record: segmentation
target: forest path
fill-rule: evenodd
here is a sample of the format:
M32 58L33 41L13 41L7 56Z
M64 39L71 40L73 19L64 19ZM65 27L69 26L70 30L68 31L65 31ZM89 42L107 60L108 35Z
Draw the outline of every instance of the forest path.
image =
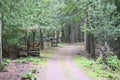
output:
M81 70L80 71L80 67L79 69L74 62L73 58L73 54L74 55L78 53L80 53L81 50L80 47L73 45L67 45L63 47L58 50L53 57L49 63L48 66L46 73L45 80L93 80L91 79Z

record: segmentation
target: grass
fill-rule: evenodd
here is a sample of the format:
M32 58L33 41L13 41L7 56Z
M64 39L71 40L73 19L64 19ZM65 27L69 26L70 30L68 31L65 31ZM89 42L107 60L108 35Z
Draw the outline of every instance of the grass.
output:
M32 57L31 56L24 58L22 57L16 60L16 62L20 63L24 63L31 62L35 65L42 64L46 62L46 59L41 58L37 57Z
M112 80L120 80L120 79L118 79L114 76L118 75L118 73L113 73L113 71L108 70L110 69L105 70L102 68L106 67L102 64L98 64L96 61L90 60L84 57L76 56L75 55L74 59L77 65L86 72L87 75L88 73L88 77L89 76L95 80L104 80L108 79Z
M58 45L59 47L63 47L68 44L66 43L59 43Z
M26 57L22 57L18 59L15 60L15 62L22 63L32 62L34 65L40 65L47 66L47 65L49 61L49 59L51 59L55 51L54 49L50 49L46 50L42 50L40 54L41 57L34 57L30 56Z
M6 71L7 70L7 66L11 63L11 60L9 59L3 59L3 61L0 66L0 71Z
M27 73L23 75L22 80L36 80L36 78L33 73L29 72L27 72Z

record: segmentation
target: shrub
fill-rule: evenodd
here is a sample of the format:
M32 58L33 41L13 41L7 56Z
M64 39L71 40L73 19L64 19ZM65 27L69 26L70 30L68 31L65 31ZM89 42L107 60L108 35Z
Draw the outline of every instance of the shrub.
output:
M36 73L38 71L36 69L32 69L31 71L32 73Z
M30 72L26 73L22 78L22 80L30 79L31 80L36 80L36 77Z
M118 56L111 56L107 58L108 65L113 71L118 70L120 70L120 60L116 57Z

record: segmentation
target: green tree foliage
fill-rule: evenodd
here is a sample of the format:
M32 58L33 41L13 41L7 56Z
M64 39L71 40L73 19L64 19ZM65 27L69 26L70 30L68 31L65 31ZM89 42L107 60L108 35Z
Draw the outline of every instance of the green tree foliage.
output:
M3 24L3 43L7 45L12 45L10 46L14 45L14 46L18 44L19 43L19 39L25 35L26 31L30 30L31 29L48 28L48 29L53 28L54 30L53 25L50 24L54 21L53 18L55 13L54 13L55 11L51 9L53 8L52 5L52 1L50 0L22 0L18 1L14 0L6 1L8 0L2 0L1 3L2 22Z

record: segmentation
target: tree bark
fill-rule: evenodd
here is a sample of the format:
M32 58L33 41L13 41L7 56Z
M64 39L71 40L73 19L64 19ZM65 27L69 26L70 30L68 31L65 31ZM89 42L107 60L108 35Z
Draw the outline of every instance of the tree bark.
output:
M31 32L33 33L33 50L34 50L35 38L35 31Z
M86 43L85 41L85 47L89 54L90 52L90 34L87 34L86 32L86 41L85 39Z
M71 43L71 36L70 38L71 34L71 25L69 25L68 28L68 43Z
M58 43L58 34L56 30L55 29L54 38L54 44L55 42L54 47L57 47L58 46L57 41Z
M78 27L78 42L83 42L83 35L82 37L83 34L80 27L79 29Z
M107 57L110 56L111 50L109 45L107 41L105 42L106 54Z
M42 30L40 28L40 48L43 49L44 49L44 42Z
M63 42L65 42L65 36L64 29L62 29L61 32L62 33L61 40Z
M0 19L0 65L1 67L3 62L2 59L2 21Z
M91 58L94 59L95 59L96 55L95 57L95 48L94 39L94 35L92 33L90 36L90 50Z
M90 37L87 31L85 31L84 34L84 40L85 48L90 54ZM86 11L85 21L84 22L84 26L87 27L88 25L88 12L86 7L85 13Z
M73 23L71 29L71 42L73 43L78 42L78 33L79 35L78 29L78 27L79 29L78 24Z

